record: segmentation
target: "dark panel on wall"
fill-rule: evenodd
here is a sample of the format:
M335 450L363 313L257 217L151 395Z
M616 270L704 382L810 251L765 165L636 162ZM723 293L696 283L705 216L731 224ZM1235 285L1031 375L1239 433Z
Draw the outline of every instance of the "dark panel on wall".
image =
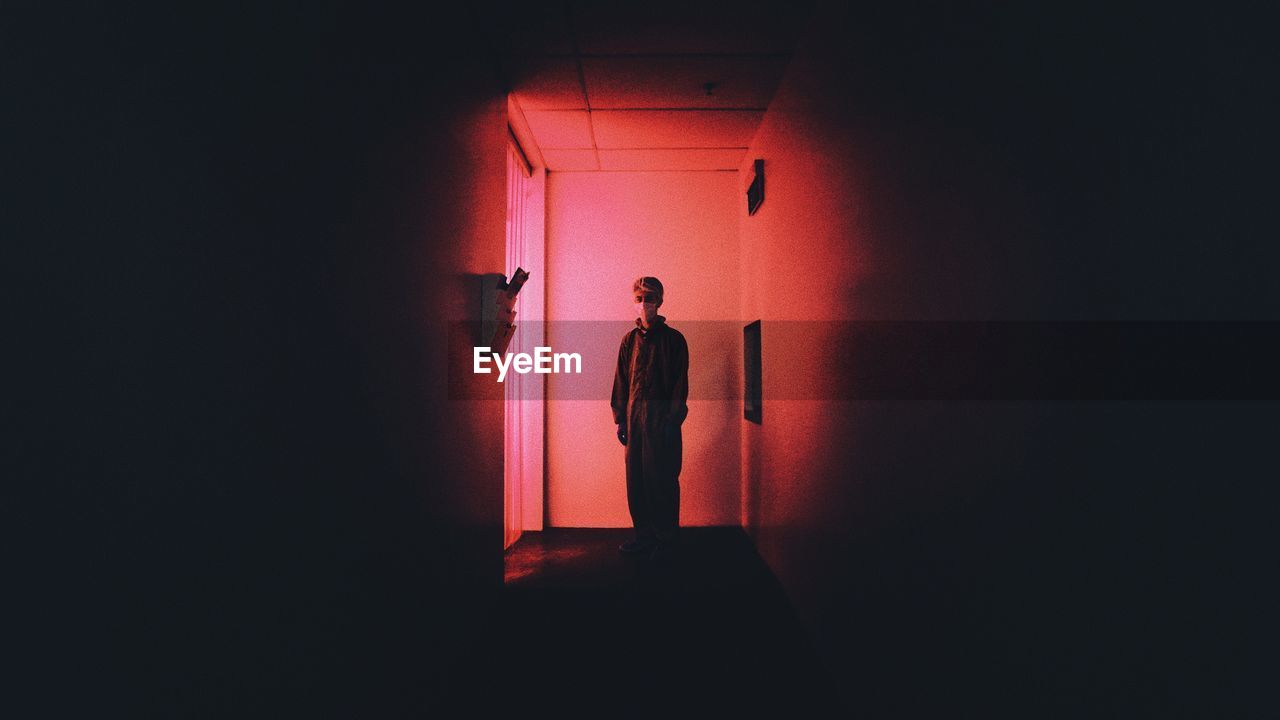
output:
M744 418L756 423L762 423L762 388L761 321L756 321L744 326Z

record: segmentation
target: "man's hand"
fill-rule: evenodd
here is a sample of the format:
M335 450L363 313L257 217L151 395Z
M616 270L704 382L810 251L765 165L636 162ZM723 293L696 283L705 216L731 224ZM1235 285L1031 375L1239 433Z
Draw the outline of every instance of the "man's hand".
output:
M621 424L617 424L617 435L618 439L623 446L626 446L628 440L627 433L625 427Z

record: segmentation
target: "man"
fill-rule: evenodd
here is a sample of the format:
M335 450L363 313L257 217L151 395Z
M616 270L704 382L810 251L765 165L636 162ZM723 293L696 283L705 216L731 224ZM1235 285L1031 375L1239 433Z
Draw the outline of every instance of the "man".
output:
M634 281L632 295L637 316L636 325L621 341L611 401L619 441L625 446L627 500L635 531L635 538L619 547L626 554L649 553L652 560L668 559L674 550L679 524L679 475L682 459L681 425L688 415L688 347L684 336L666 323L666 317L656 314L663 302L664 288L656 278L645 276Z

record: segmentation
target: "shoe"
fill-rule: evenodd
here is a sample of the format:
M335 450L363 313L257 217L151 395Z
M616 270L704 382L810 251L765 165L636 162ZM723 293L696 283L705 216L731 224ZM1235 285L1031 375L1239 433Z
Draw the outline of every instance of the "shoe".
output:
M637 554L650 552L655 547L656 543L652 540L646 540L636 539L624 543L619 546L619 551L625 554Z

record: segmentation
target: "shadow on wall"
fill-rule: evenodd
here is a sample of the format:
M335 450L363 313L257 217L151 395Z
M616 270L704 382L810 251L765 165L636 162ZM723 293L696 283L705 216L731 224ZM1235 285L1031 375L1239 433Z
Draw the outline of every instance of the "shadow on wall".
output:
M932 321L1002 320L1107 322L1158 319L1194 339L1185 320L1275 318L1280 296L1255 270L1276 265L1275 245L1257 242L1259 216L1239 201L1257 192L1225 158L1252 156L1258 110L1254 105L1262 73L1235 63L1251 39L1244 18L1222 16L1208 25L1193 15L1083 9L1068 14L1033 5L919 11L885 3L856 7L831 3L803 42L749 151L769 167L769 198L742 226L742 316L764 319L765 422L746 429L742 451L746 524L838 674L849 678L849 704L871 716L930 715L965 710L1079 716L1107 708L1129 715L1158 715L1163 706L1210 692L1197 682L1171 682L1186 669L1234 662L1215 639L1193 649L1179 618L1223 616L1204 610L1208 591L1184 592L1186 573L1206 572L1216 540L1185 529L1258 492L1250 487L1210 488L1276 467L1261 438L1276 427L1273 395L1198 396L1215 378L1158 371L1164 395L1130 397L1115 379L1135 376L1130 357L1100 341L1089 350L1103 359L1079 379L1060 358L1029 394L949 396L867 386L911 367L925 368L955 342L841 347L818 336L782 341L768 323L790 319ZM941 369L944 383L1020 382L1019 367L991 374L992 343L981 338ZM794 401L777 395L779 383L832 393ZM1023 362L1053 354L1055 339L1031 339ZM804 302L815 283L839 294L830 304ZM1237 363L1255 378L1233 387L1271 388L1258 366ZM1199 558L1196 568L1174 568L1169 558ZM1040 392L1060 381L1081 394Z

